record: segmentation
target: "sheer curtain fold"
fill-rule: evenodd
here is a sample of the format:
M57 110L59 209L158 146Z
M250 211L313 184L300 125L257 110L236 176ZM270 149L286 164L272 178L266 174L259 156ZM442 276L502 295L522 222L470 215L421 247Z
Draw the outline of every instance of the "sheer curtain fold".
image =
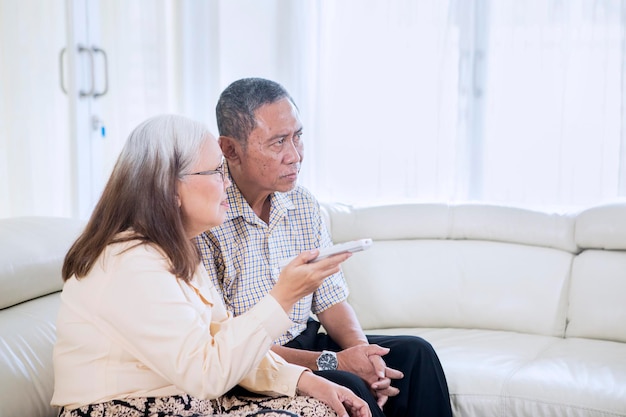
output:
M313 147L317 157L312 163L316 165L317 174L308 185L325 199L358 202L401 200L421 196L428 198L443 198L456 193L454 166L459 156L453 145L456 141L455 127L458 116L458 83L459 31L453 20L453 4L446 2L382 1L322 1L319 23L320 40L318 46L317 90L309 92L316 97L319 116L312 126L306 126L306 152Z
M542 206L550 205L582 206L620 196L618 182L620 165L626 162L620 159L621 130L624 121L622 113L622 41L623 23L620 1L526 2L499 1L491 3L490 41L488 47L488 82L487 106L484 116L486 129L484 138L486 159L485 168L483 198Z

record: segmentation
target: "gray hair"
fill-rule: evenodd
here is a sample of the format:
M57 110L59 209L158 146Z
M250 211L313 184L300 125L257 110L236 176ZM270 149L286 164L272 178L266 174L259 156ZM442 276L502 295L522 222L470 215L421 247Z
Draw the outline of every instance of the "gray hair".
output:
M148 119L135 128L128 137L109 179L85 229L66 256L62 273L65 280L74 275L80 278L87 275L97 258L107 245L122 240L138 239L144 242L157 245L169 258L172 273L184 280L190 280L200 259L197 249L185 233L177 196L177 184L195 164L199 156L199 150L206 140L212 140L210 132L203 124L178 115L162 115ZM133 236L120 238L118 233L129 230L134 232Z
M210 134L208 130L202 123L177 115L160 115L149 119L143 122L132 131L118 159L117 165L134 178L149 177L156 176L160 186L164 187L174 179L182 179L189 171L199 158L198 150Z
M277 82L261 78L244 78L231 83L220 95L216 108L216 116L218 129L221 136L231 137L245 144L250 134L256 126L255 111L260 107L266 104L270 104L285 98L289 99L293 105L297 108L292 98L284 87Z

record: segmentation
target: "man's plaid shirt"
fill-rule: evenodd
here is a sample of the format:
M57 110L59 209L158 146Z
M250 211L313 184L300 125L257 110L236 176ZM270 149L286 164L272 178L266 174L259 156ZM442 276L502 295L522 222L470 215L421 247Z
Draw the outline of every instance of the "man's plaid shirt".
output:
M321 215L319 204L309 191L299 186L288 193L272 193L269 225L257 217L234 183L227 191L230 208L223 224L204 233L195 239L201 252L203 263L216 288L222 295L227 308L236 316L245 312L266 295L277 281L280 273L278 262L283 259L297 255L303 251L332 245L328 231ZM315 293L300 300L294 307L290 315L294 325L274 343L284 344L296 337L304 330L311 313L317 314L347 298L348 290L343 274L340 272L326 279Z

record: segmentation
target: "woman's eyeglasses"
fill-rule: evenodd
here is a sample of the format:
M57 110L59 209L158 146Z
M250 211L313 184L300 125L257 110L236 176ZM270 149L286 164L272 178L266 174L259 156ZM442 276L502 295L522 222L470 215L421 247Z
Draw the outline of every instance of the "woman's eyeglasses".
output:
M184 175L207 175L220 174L221 180L224 181L225 179L225 167L224 160L222 160L222 162L217 168L213 170L209 170L186 174Z

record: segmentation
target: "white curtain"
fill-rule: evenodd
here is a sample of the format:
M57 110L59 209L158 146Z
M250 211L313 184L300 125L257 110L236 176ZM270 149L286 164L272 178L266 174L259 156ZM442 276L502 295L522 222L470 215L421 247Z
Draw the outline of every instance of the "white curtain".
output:
M300 181L322 199L357 204L416 201L488 201L527 206L579 207L626 195L626 145L624 137L625 0L302 0L133 1L99 1L102 46L109 52L110 95L102 98L107 136L100 153L101 175L105 180L129 131L142 120L157 113L176 112L204 121L216 132L214 109L220 91L237 78L252 76L272 78L287 86L300 108L305 132L305 158ZM58 84L58 53L64 43L64 0L0 0L0 217L23 215L71 215L70 146L65 98Z
M624 125L624 5L622 0L523 1L505 0L444 1L440 0L323 0L319 3L316 90L309 92L316 97L319 119L306 129L307 147L314 150L316 175L307 179L309 185L322 199L358 203L423 200L480 200L527 206L581 207L626 195Z

